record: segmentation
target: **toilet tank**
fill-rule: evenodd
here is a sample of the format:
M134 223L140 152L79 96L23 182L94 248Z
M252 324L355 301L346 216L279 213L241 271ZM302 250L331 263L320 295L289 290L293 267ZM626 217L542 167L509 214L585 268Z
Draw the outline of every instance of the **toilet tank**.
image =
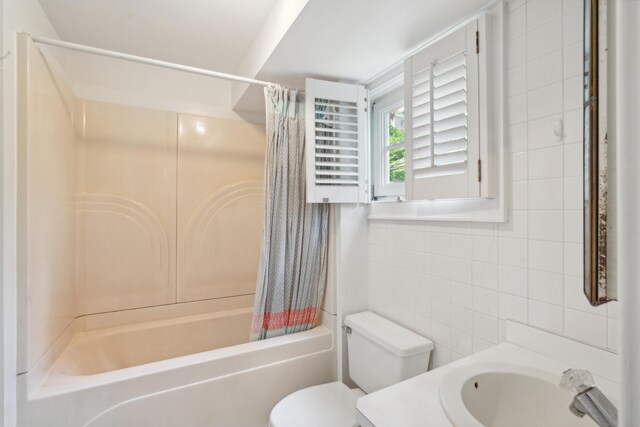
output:
M411 331L372 312L368 311L345 316L345 324L348 334L348 346L349 376L365 393L370 393L412 377L427 371L430 355L433 345L431 341Z

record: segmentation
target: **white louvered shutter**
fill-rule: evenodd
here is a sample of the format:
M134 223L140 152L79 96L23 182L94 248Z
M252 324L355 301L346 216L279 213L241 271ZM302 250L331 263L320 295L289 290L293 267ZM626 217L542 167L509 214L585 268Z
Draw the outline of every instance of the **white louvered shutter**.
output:
M450 34L407 59L405 65L406 157L406 196L408 200L480 197L481 186L478 171L480 155L479 108L479 89L478 56L476 49L478 22L474 22Z
M306 151L307 203L365 203L369 202L367 186L367 114L366 107L367 90L362 86L312 79L306 79Z

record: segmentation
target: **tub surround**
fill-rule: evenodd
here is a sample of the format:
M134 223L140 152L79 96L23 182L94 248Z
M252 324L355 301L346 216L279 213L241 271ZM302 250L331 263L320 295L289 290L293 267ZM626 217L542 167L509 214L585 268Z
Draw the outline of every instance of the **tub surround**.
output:
M618 356L614 353L515 322L508 321L506 327L506 341L488 349L390 387L360 398L357 403L357 412L358 420L363 427L416 427L426 425L448 427L452 426L441 405L438 392L438 388L445 376L455 368L474 363L497 362L527 366L547 371L557 376L559 382L563 371L570 368L588 369L593 374L597 386L614 402L618 400Z
M254 426L258 420L266 420L271 409L279 399L300 388L334 380L336 374L332 316L325 317L323 324L308 332L252 343L248 342L248 327L253 299L246 296L79 317L30 373L19 377L21 423L25 425L82 426L95 418L97 425L116 425L120 415L130 424L133 420L140 425L160 425L167 417L161 417L158 409L145 412L144 419L138 419L133 408L172 396L171 408L192 406L187 417L204 417L215 425ZM242 390L243 395L260 403L245 411L234 412L235 399L228 390ZM262 394L262 389L254 385L263 382L279 384L266 399ZM192 397L200 390L212 399L209 404L195 405ZM88 357L102 346L106 346L100 357ZM221 420L229 420L238 416L236 423L226 424ZM170 344L173 339L184 341L187 347L181 343ZM294 375L287 382L280 379ZM239 389L236 384L247 384ZM226 407L221 402L228 398Z

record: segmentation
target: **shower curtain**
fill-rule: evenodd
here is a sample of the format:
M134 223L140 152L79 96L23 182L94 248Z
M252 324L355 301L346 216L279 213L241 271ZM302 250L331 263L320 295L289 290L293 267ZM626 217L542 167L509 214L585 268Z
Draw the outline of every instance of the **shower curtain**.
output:
M279 87L265 88L267 140L265 167L265 190L262 250L251 331L252 341L313 329L317 321L324 292L327 274L328 230L328 204L306 204L304 152L305 143L304 98L298 91Z

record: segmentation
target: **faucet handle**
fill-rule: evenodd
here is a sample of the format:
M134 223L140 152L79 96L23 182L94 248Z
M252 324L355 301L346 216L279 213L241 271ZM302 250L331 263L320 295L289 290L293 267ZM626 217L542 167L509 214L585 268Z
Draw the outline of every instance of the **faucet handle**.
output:
M588 370L573 369L564 370L560 383L560 387L571 392L576 395L585 391L593 387L595 384L592 374Z

